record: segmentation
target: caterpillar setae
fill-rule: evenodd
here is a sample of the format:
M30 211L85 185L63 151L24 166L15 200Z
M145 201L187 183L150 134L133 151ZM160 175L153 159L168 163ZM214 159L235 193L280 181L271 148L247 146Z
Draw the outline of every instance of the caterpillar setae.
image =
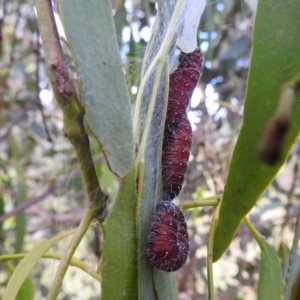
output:
M183 117L177 128L170 135L165 135L163 143L162 164L163 192L163 200L170 201L176 197L180 193L187 167L190 151L192 140L192 129L189 121L185 113Z
M173 131L179 124L184 115L189 104L190 99L198 81L201 73L202 67L202 54L198 48L191 53L181 53L179 57L179 63L178 67L174 72L170 74L169 87L169 95L167 111L165 127L165 133L169 133Z
M176 71L170 75L169 97L168 102L163 144L162 155L162 173L163 201L158 204L150 230L148 238L147 257L152 265L161 270L169 272L177 270L183 266L187 258L189 247L189 243L186 223L182 212L171 201L180 193L187 167L192 140L192 129L186 114L186 110L195 87L199 79L202 67L202 54L197 48L194 52L188 54L182 53L179 57L179 65Z
M162 170L163 192L163 200L170 201L176 197L180 193L187 167L191 145L192 135L191 126L186 115L186 110L189 104L190 99L198 81L202 70L202 55L199 49L187 54L181 53L179 57L179 65L176 71L170 75L169 95L163 143Z
M189 241L186 222L185 221L183 213L177 208L175 204L171 202L163 201L158 204L154 219L151 225L148 241L147 256L151 264L160 270L170 272L175 271L182 267L186 261L189 249Z

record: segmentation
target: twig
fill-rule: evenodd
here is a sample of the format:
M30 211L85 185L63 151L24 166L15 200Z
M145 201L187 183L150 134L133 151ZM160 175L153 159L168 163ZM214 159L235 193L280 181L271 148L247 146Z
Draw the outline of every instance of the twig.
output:
M54 18L51 0L36 0L35 2L41 34L44 46L47 69L52 87L57 101L63 113L64 131L69 140L75 149L84 182L88 200L86 206L83 218L70 243L60 263L53 283L46 299L51 300L57 299L58 294L65 274L75 251L91 222L95 217L102 222L107 214L106 207L107 196L103 192L100 187L90 149L90 142L84 126L84 115L85 111L76 95L68 74L65 64L59 37Z
M36 232L38 230L42 230L45 228L49 229L51 228L55 229L64 227L62 226L67 223L69 227L74 226L74 227L78 227L81 221L82 217L82 215L77 213L59 214L47 211L38 206L33 206L27 214L39 216L39 220L42 220L42 223L38 224L36 224L36 228L35 228L28 232L29 235Z
M211 227L210 230L207 245L207 268L208 288L208 299L210 300L214 300L214 293L213 272L213 244L215 232L219 216L219 211L220 205L218 205L215 210L212 217Z
M28 103L26 107L22 109L22 111L8 126L6 130L0 137L0 143L1 143L6 140L7 137L10 133L13 127L22 121L27 114L27 112L33 108L36 105L35 100L34 100L29 103Z
M5 220L22 212L32 206L43 200L48 196L54 193L55 190L64 183L64 181L60 181L58 185L58 183L55 179L54 181L52 181L46 190L42 193L36 197L19 205L9 212L5 214L0 216L0 223L4 222Z
M70 262L70 265L78 268L90 275L90 276L98 281L101 281L101 275L96 272L89 266L85 264L85 263L78 259L73 257ZM21 253L17 254L13 254L5 255L0 256L0 262L4 262L14 260L20 260L24 258L27 253ZM48 258L52 259L61 260L61 254L57 253L47 252L41 257L44 258Z
M216 195L198 200L189 202L182 203L177 205L181 210L186 211L186 210L198 207L213 206L219 205L218 204L222 196L222 194L217 194L219 195Z

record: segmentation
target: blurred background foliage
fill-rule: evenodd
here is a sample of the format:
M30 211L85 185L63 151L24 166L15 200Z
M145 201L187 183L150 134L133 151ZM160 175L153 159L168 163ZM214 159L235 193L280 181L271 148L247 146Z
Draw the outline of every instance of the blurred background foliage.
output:
M85 197L74 151L63 132L62 116L53 96L46 73L42 48L33 1L11 0L1 0L0 5L0 201L0 254L25 252L41 239L53 237L57 232L78 226L82 214ZM242 120L244 98L251 52L253 19L255 14L255 1L231 0L208 1L199 27L198 42L205 59L202 77L192 99L188 115L193 127L193 146L185 185L179 201L189 201L222 193L225 183L231 156ZM291 244L300 195L299 165L300 147L299 143L294 146L287 162L274 181L250 214L250 218L255 227L277 248L282 260L283 269L286 270L289 248ZM149 40L156 13L156 1L144 0L112 0L113 12L124 71L133 105L136 96L144 50ZM225 256L214 265L216 294L214 299L255 299L259 262L259 248L243 224ZM212 208L191 210L187 215L190 238L190 251L187 263L176 275L181 300L207 299L206 256L206 246L211 217ZM98 299L100 292L97 282L79 270L70 268L64 281L62 292L65 296L60 299ZM118 181L106 166L104 157L96 141L92 140L91 146L102 189L108 194L111 200L115 198L118 188ZM101 250L101 237L96 230L91 229L85 237L75 256L92 266L96 266ZM36 291L36 299L43 299L54 276L56 263L51 260L41 260L32 275ZM67 43L62 30L57 10L57 22L71 77L75 79ZM9 276L8 267L0 263L0 296L3 292ZM53 250L60 254L68 242L63 242Z

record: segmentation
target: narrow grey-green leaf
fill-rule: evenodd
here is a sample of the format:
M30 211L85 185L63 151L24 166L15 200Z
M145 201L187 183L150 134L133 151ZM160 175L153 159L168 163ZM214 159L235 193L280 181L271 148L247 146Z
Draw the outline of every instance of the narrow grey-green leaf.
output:
M135 173L133 169L122 179L118 195L111 212L106 219L103 226L104 230L104 237L102 257L102 278L102 300L121 299L137 299L137 255L136 232L136 200Z
M116 35L112 13L111 5L109 0L91 0L87 1L77 0L63 0L59 2L61 15L63 20L66 33L74 57L81 89L89 122L96 137L102 146L104 152L108 163L112 171L120 176L124 176L128 171L132 163L134 156L132 121L130 102L124 76L122 70L122 65L116 38Z
M160 300L165 300L170 299L175 300L179 299L178 296L177 286L174 273L169 273L155 269L154 270L154 286L156 291L157 299Z
M157 203L162 202L161 169L162 132L159 126L163 118L162 106L156 104L152 117L152 122L145 152L145 160L143 164L139 166L139 174L140 184L139 188L141 192L138 199L137 215L138 253L138 264L139 268L138 281L139 300L144 300L147 294L147 300L174 300L178 299L178 295L174 273L161 272L151 266L145 254L147 250L148 238L150 228ZM168 2L161 0L158 2L159 12L153 32L145 53L142 74L144 74L158 51L157 45L160 45L163 37L167 34L168 26L175 8L176 2ZM149 80L142 105L145 114L141 113L140 117L141 125L145 119L148 112L147 108L153 92L152 88L155 80L153 77L153 80ZM163 74L160 80L161 85L158 90L156 101L162 101L164 98L164 87L166 81ZM154 77L159 76L157 73Z

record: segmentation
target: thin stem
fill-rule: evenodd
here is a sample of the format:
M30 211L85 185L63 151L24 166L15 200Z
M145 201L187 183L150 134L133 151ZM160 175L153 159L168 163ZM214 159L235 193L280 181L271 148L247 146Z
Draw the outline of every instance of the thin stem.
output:
M219 194L214 196L209 197L194 201L182 203L183 204L178 204L178 206L182 211L186 211L186 210L198 207L212 206L216 206L220 202L222 195L223 194Z
M218 220L219 215L219 211L220 205L218 205L215 210L213 214L212 219L210 231L208 239L207 248L207 267L208 287L208 299L210 300L214 300L214 293L213 272L213 244L215 232Z
M94 217L94 211L88 208L85 211L83 218L79 226L74 234L70 243L68 246L67 250L64 254L60 263L54 279L53 283L47 296L47 300L56 300L65 274L70 264L72 257L88 228L89 228L90 224Z
M62 109L64 121L64 131L75 149L88 196L89 206L99 217L103 219L106 213L106 196L100 188L99 183L90 150L89 139L84 126L84 109L81 105L72 86L65 66L60 43L54 20L51 4L51 0L36 0L36 7L39 20L40 30L42 35L49 76L58 103Z
M161 198L162 182L162 171L161 169L162 163L161 159L162 155L162 151L164 136L164 132L168 103L169 93L169 89L165 87L169 87L169 73L165 71L164 74L164 87L165 85L164 94L164 102L162 114L161 124L160 129L161 127L161 132L159 137L157 158L158 157L159 158L157 163L158 165L157 164L156 186L155 199L157 199L157 201ZM164 70L168 70L169 68L169 64L167 60L164 66Z
M106 215L106 202L107 198L100 188L90 149L90 142L84 126L84 109L76 95L66 68L58 34L54 19L51 0L35 0L40 29L43 41L48 72L51 84L57 101L63 113L64 127L64 131L66 135L75 149L84 182L88 200L83 218L66 251L60 263L53 283L47 297L48 300L52 300L56 299L65 274L72 257L80 241L87 230L95 215L99 221L103 221Z
M243 220L245 224L251 233L252 235L255 239L261 249L265 247L264 238L255 228L246 216Z
M102 277L89 266L80 260L76 258L73 257L70 262L70 265L78 268L90 275L91 277L100 282ZM28 253L18 253L20 254L4 255L0 256L0 262L4 262L14 260L19 260L23 259L26 255ZM62 256L61 254L50 252L48 252L41 257L50 259L61 260Z
M159 64L157 68L155 79L151 96L150 103L145 124L145 127L142 139L137 157L136 162L137 166L141 160L144 161L144 159L145 149L149 134L151 126L152 118L155 106L158 90L160 84L162 71L163 69L163 64Z
M138 210L141 204L142 198L142 187L144 180L145 165L144 163L140 163L138 167L138 187L137 199L137 203L136 207L137 209ZM136 214L136 232L140 232L140 226L139 213L137 210Z
M46 190L36 197L28 201L24 202L17 206L11 211L7 213L0 216L0 224L4 222L7 219L22 212L31 206L34 205L43 200L48 196L51 194L53 194L56 189L62 185L60 181L59 183L55 180L53 181L52 181ZM63 183L67 182L65 181L67 180L62 180Z

